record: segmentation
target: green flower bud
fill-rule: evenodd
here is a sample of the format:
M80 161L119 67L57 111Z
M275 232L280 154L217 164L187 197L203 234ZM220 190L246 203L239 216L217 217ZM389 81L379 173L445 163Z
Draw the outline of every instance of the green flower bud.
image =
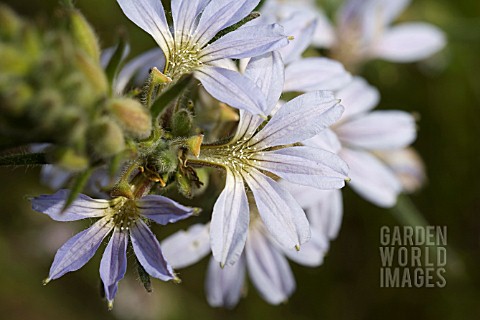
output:
M111 112L120 125L124 128L126 132L139 139L144 139L150 136L152 128L152 120L148 111L141 103L136 100L127 98L121 98L119 99L114 99L109 102L107 107Z
M114 155L124 150L125 148L125 142L122 130L116 123L108 119L104 118L92 125L89 131L89 140L92 147L95 152L99 155L103 157L109 157Z
M79 69L89 81L92 88L95 94L102 95L106 94L109 88L108 81L103 69L100 66L100 65L93 60L87 55L81 52L77 52L74 57L76 64Z
M192 124L193 120L192 116L190 112L186 110L181 110L174 114L172 121L172 132L174 136L179 137L186 137L190 135L190 132L192 128Z
M192 183L187 177L183 175L178 171L177 171L175 176L176 180L176 183L178 191L185 197L189 199L193 198L192 187Z
M178 158L177 153L171 150L164 150L160 153L159 153L156 159L156 163L158 168L159 173L169 173L173 172L177 169L178 163Z
M71 148L55 148L48 153L47 157L50 163L53 163L65 169L73 171L80 171L84 170L88 167L89 163L88 159L84 156L79 154Z
M71 29L73 37L75 41L95 62L99 63L101 53L99 44L98 39L92 27L81 13L77 10L71 10L68 12L69 16Z

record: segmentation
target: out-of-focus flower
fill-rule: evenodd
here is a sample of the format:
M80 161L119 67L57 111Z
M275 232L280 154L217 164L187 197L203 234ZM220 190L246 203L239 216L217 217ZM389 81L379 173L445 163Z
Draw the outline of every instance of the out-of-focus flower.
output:
M250 223L244 251L238 260L234 265L227 265L221 268L216 260L212 257L209 264L205 286L208 301L211 306L233 308L238 302L242 294L245 283L245 277L247 269L249 277L263 298L271 304L278 304L287 300L295 289L295 280L286 257L302 265L313 267L321 265L325 254L328 249L328 241L319 233L313 230L311 239L303 245L300 251L290 248L284 248L274 239L266 229L258 215L253 209L253 218ZM182 268L190 265L207 256L210 252L208 230L210 225L200 225L196 224L186 231L180 231L169 237L162 242L165 255L174 268Z
M325 148L340 155L346 161L350 168L349 175L351 179L351 187L366 199L381 207L392 207L396 202L397 196L403 190L402 185L392 169L375 155L377 151L384 151L389 152L397 150L401 150L411 144L416 138L415 118L406 112L396 110L378 111L370 111L378 104L379 98L378 91L361 78L355 78L348 86L336 93L336 97L340 98L345 108L345 112L339 122L333 125L331 129L305 142L306 145Z
M274 111L283 88L283 65L278 52L251 59L244 73L259 86L268 99L266 114L273 114L265 124L265 119L240 110L240 120L237 131L231 141L222 145L217 144L203 146L199 158L188 158L190 162L222 167L227 173L225 188L214 205L210 230L213 256L222 266L226 264L232 265L238 260L245 245L250 216L245 183L253 194L257 208L266 228L277 242L284 247L297 249L310 238L310 229L304 212L288 191L270 177L278 177L299 184L325 189L343 188L347 176L348 166L336 155L321 149L297 144L316 135L340 118L343 108L333 96L331 92L313 92L302 95L286 103Z
M225 68L225 59L238 59L256 56L275 50L288 44L287 38L284 34L281 25L244 25L237 29L228 33L218 39L214 38L219 32L241 21L258 5L259 0L227 0L215 1L193 0L172 1L173 30L169 27L162 4L160 0L117 0L119 4L127 17L153 37L163 51L166 62L162 73L175 80L184 74L193 73L211 95L219 100L239 109L247 110L254 114L262 114L266 102L257 87L250 81L239 73Z
M167 198L156 195L148 195L136 200L132 200L121 197L110 200L94 199L82 194L73 203L65 212L61 212L69 195L69 190L63 189L52 195L43 195L32 199L32 209L46 214L56 221L74 221L89 218L101 218L87 229L79 233L70 239L57 251L48 276L45 283L58 278L68 272L78 270L91 259L107 235L113 232L101 260L100 273L109 307L113 308L113 301L118 288L118 282L125 276L127 260L126 253L129 235L136 257L147 273L156 278L166 281L176 278L172 268L164 258L159 243L144 221L146 218L163 225L187 218L194 212L193 208L185 207Z

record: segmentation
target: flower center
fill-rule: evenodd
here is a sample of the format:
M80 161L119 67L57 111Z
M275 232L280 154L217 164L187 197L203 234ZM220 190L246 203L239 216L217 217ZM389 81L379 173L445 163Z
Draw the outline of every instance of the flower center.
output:
M112 204L111 211L109 215L109 222L111 222L122 231L129 230L130 226L134 224L136 220L140 217L139 212L134 200L132 200L122 197L112 200Z
M185 43L187 44L176 45L170 56L164 73L172 79L175 79L181 76L181 75L189 73L200 67L203 64L200 60L200 53L201 49L195 44Z

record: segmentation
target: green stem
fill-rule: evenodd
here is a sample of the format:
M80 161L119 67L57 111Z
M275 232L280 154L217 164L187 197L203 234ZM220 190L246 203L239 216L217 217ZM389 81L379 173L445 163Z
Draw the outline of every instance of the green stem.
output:
M28 154L18 154L2 156L0 158L0 166L21 166L44 165L49 164L44 153L30 153Z

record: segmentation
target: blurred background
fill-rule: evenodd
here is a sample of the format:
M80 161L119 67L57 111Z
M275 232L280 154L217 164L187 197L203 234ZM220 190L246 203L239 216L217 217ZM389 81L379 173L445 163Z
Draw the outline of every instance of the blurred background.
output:
M480 319L480 127L480 2L468 0L415 0L399 20L421 20L437 25L447 33L448 45L442 52L420 63L402 65L378 61L371 62L364 67L363 74L371 84L379 88L382 98L379 109L401 109L419 114L419 137L414 145L425 161L428 179L426 186L410 198L430 224L448 227L448 257L451 268L446 274L447 284L445 288L380 288L379 271L381 264L379 253L380 227L400 225L393 210L379 209L363 200L349 189L345 190L345 210L342 228L322 266L314 269L291 264L297 281L297 290L286 304L272 307L262 300L250 284L248 296L232 311L210 308L206 302L203 289L207 259L192 267L180 270L182 285L153 280L154 292L147 295L131 266L121 283L113 312L108 312L104 301L100 300L100 282L98 278L99 254L81 270L67 275L43 288L41 281L46 277L55 252L65 240L88 225L80 223L60 224L30 209L28 196L49 192L38 180L39 168L0 168L0 206L1 210L0 237L0 314L2 319L188 319L192 317L199 319L406 319ZM128 32L133 55L155 46L154 41L125 17L115 1L80 0L76 4L98 32L103 48L114 45L118 32ZM26 0L2 0L24 16L43 24L52 23L59 0L30 1ZM174 230L169 228L156 228L155 232L161 240ZM325 8L331 10L339 5L336 0L318 1Z

